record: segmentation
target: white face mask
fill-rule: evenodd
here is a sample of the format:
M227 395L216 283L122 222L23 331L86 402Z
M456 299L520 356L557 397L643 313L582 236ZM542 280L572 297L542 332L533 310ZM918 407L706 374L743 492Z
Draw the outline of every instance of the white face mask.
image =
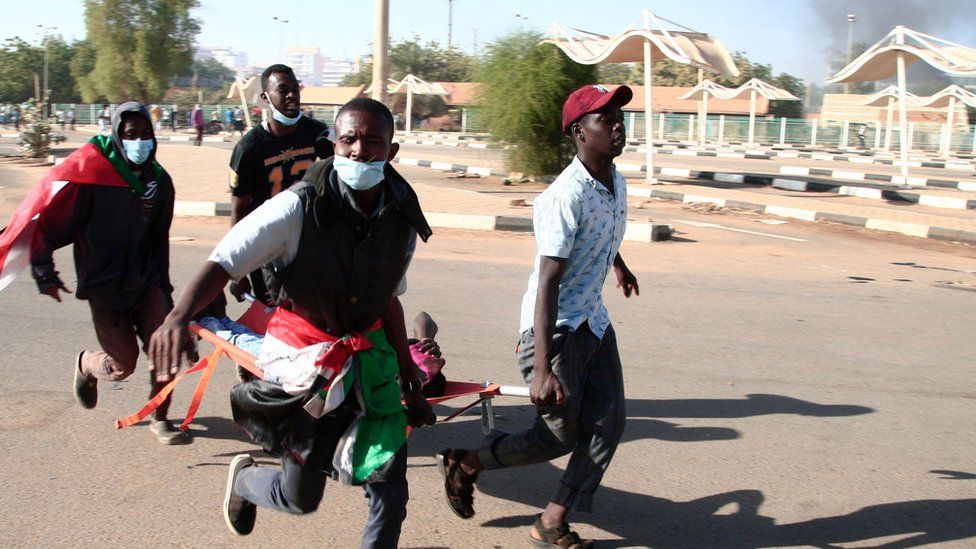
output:
M275 108L269 97L268 102L269 106L272 112L272 118L282 124L288 126L296 125L302 116L300 109L298 115L292 118L286 116Z
M333 165L339 177L346 185L355 190L360 191L364 191L373 188L385 179L384 170L386 162L385 160L370 162L358 162L343 156L335 155Z

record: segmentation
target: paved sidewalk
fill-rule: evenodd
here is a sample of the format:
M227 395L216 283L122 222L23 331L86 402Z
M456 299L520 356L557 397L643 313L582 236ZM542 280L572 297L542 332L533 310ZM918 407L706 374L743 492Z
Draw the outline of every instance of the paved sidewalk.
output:
M664 184L649 186L634 178L630 180L629 194L636 199L657 198L691 203L698 202L710 203L725 207L746 209L806 221L825 220L914 236L964 242L976 244L976 219L955 211L940 215L933 210L911 211L905 206L869 206L842 203L815 197L793 197L752 191L748 188L724 188L693 184L672 174L663 176ZM435 184L424 182L431 172L430 168L399 165L399 169L410 179L422 202L431 224L436 227L494 230L531 231L531 208L512 205L512 199L444 185L442 176L436 176ZM230 194L227 186L230 150L216 147L198 147L169 143L160 145L158 158L174 178L177 194L177 215L229 215ZM661 239L669 227L635 220L628 225L628 240L647 242ZM454 164L428 164L439 171L466 171L467 167Z

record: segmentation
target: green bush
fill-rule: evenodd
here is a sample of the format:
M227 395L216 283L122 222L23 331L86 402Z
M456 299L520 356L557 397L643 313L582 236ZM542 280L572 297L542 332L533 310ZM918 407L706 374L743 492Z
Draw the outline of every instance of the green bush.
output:
M478 103L493 139L516 146L508 152L507 161L510 170L532 175L546 175L557 174L571 161L574 150L570 139L560 130L562 105L570 93L581 86L597 82L595 66L578 64L572 61L553 45L539 43L543 38L542 33L519 31L503 37L489 46L476 76L480 83Z
M31 98L21 109L24 128L20 133L19 146L26 156L33 158L43 158L49 154L51 145L62 142L66 139L64 135L53 135L51 123L43 118L42 105Z

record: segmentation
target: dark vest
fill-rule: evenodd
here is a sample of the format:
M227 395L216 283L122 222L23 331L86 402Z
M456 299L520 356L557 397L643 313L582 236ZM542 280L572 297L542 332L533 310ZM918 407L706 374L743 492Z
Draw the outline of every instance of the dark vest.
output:
M365 331L383 314L408 266L406 255L410 237L415 231L425 243L432 232L423 215L416 195L404 179L388 164L384 183L384 202L377 217L368 220L346 202L339 193L337 177L332 177L332 158L314 164L307 170L304 180L287 190L299 195L303 209L303 228L296 257L290 265L274 273L275 282L281 286L277 301L333 335Z

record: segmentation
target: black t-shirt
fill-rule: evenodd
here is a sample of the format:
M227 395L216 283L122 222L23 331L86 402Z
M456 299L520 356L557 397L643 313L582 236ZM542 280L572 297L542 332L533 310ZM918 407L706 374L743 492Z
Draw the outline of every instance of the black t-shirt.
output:
M325 123L302 116L292 133L282 137L273 136L262 124L255 127L242 137L233 150L230 162L231 172L229 182L233 196L250 196L254 207L301 180L308 166L318 159L330 158L334 153L332 143L327 140L328 129Z

